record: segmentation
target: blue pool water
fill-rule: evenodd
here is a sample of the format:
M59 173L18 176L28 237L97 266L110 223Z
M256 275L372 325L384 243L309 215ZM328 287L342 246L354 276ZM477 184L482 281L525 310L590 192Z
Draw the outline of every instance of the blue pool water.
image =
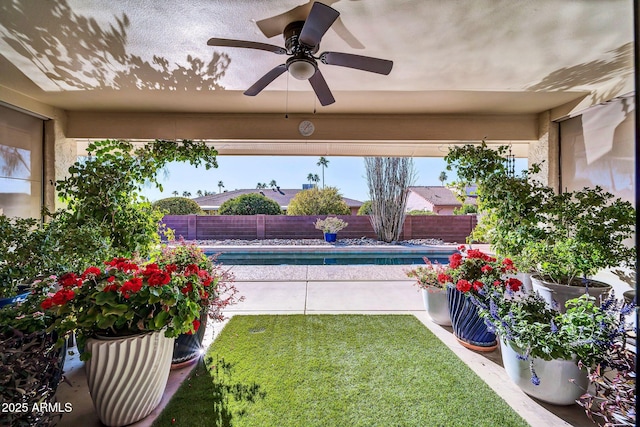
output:
M365 253L343 252L339 253L307 252L290 252L284 253L262 252L228 253L220 252L217 258L218 262L227 265L416 265L425 264L422 254L410 253ZM448 253L427 254L431 262L448 263Z

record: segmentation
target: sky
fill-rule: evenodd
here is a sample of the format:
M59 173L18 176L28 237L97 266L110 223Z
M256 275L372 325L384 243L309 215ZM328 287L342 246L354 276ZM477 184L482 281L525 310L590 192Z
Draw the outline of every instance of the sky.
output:
M320 157L290 156L226 156L218 155L218 168L207 170L203 167L197 168L186 163L173 163L168 166L165 174L161 173L159 180L163 187L163 193L154 187L143 188L143 194L152 201L173 196L172 192L177 190L181 197L184 191L191 191L191 197L196 197L198 190L213 192L219 192L218 182L222 181L225 187L221 190L254 189L259 182L268 184L273 179L282 189L301 189L303 184L309 184L307 177L309 173L318 175L321 180L318 184L322 188L322 168L316 164ZM343 197L364 201L369 200L364 158L354 157L324 156L329 162L324 172L325 186L337 187ZM455 180L456 176L452 171L447 171L444 158L413 158L416 179L414 185L427 186L442 185L438 178L443 170L447 175L447 183ZM516 159L516 172L526 168L527 159Z

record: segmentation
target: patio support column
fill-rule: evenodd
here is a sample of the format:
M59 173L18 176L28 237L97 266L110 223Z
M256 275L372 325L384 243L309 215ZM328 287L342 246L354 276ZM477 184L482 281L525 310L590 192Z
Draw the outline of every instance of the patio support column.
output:
M45 121L44 140L44 188L43 205L52 210L61 208L63 204L57 199L57 195L55 187L55 181L63 179L68 176L68 168L74 164L77 160L77 144L74 138L66 138L66 114L61 111L57 111L51 120Z
M560 172L559 168L560 162L558 124L551 120L551 115L549 111L538 114L538 140L529 144L528 164L537 163L541 164L541 171L537 174L531 177L551 187L557 192L559 191L559 182Z

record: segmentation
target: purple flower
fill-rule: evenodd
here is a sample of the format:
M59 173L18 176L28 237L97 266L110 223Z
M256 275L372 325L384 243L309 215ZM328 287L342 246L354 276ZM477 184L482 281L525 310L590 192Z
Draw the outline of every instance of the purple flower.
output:
M551 328L551 332L553 333L557 333L558 331L558 329L556 325L555 324L553 319L551 319L551 323L550 324Z

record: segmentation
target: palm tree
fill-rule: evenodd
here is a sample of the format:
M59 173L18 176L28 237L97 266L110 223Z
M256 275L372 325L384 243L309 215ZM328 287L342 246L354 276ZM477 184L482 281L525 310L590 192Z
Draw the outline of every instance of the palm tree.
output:
M187 191L183 191L182 195L184 196L182 197L189 197L191 196L191 192Z
M440 180L443 186L444 186L445 181L447 180L447 176L445 172L443 170L440 174L438 179Z
M269 187L272 188L276 188L277 186L277 182L275 180L271 180L269 184Z
M263 189L267 188L267 184L266 183L262 183L258 182L256 186L257 189Z
M224 188L224 184L223 181L219 181L218 183L219 193L221 193L222 192L222 188Z
M314 174L310 173L309 173L307 177L307 180L310 182L308 183L313 183L314 179Z
M312 181L317 185L317 184L320 180L320 176L319 178L318 174L313 174L311 178Z
M204 196L203 195L203 191L201 190L197 190L197 193L196 194L200 197Z
M323 189L325 188L324 171L325 167L329 167L328 166L329 161L324 157L320 157L318 163L317 161L317 165L322 167L322 177Z
M172 196L173 194L176 198L179 194L179 192L175 190L172 192Z

